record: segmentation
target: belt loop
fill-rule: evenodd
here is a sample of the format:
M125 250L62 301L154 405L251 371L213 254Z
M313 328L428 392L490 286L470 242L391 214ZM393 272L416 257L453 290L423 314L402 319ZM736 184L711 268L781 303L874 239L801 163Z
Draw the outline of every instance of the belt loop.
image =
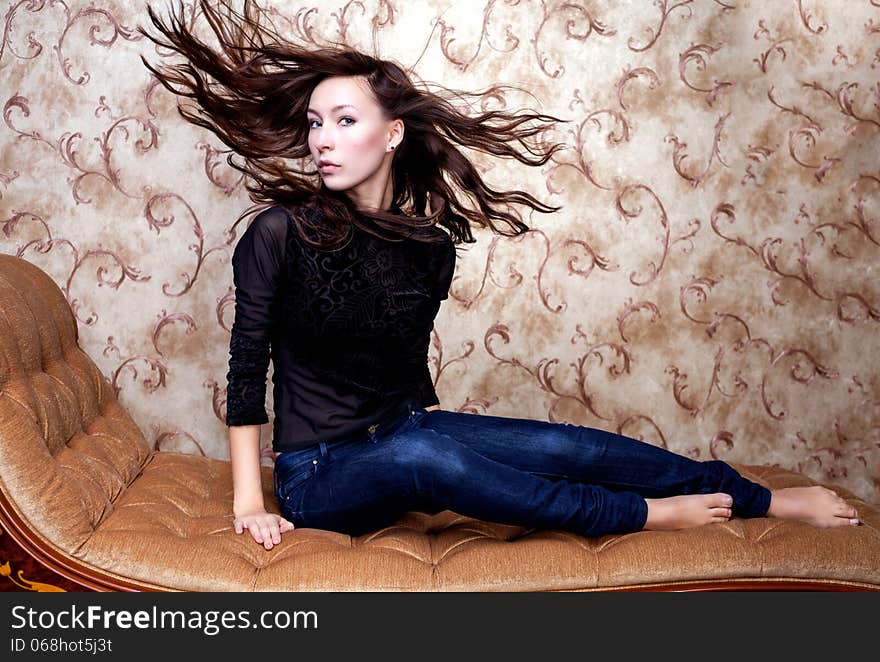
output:
M326 444L323 440L319 442L320 451L322 456L327 456L327 449Z

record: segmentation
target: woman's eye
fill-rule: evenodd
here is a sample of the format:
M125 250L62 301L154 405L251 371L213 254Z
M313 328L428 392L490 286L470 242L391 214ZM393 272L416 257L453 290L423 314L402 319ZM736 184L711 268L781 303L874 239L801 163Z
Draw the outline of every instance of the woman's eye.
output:
M314 124L320 120L310 120L308 123L308 128L314 128ZM349 120L352 124L356 121L352 118L348 117L344 117L339 120L341 121L345 120ZM351 126L351 124L347 124L344 126Z

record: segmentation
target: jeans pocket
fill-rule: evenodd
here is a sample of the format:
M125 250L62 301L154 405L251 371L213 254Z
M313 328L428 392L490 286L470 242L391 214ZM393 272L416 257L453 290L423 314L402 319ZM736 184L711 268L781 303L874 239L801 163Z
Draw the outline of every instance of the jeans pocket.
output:
M410 413L409 428L412 429L416 429L420 427L422 420L430 413L424 406L413 406Z
M423 417L427 415L425 408L415 403L408 403L407 408L395 419L388 424L388 429L380 434L385 438L389 440L417 428L420 424Z
M281 508L290 508L298 504L298 495L302 489L315 474L319 460L315 458L307 459L291 464L284 462L277 462L284 456L279 456L274 469L275 496Z

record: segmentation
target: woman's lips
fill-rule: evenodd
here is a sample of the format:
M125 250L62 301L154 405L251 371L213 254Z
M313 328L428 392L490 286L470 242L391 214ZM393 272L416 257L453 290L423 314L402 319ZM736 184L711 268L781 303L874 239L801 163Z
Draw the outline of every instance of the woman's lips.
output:
M325 164L320 167L321 172L326 174L331 173L336 171L340 166L335 165L331 164Z

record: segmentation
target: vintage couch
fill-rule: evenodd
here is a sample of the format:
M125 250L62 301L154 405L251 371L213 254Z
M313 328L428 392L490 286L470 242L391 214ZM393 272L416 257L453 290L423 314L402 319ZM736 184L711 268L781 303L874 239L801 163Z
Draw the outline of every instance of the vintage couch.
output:
M690 530L609 535L590 539L559 530L534 530L476 520L447 510L434 515L411 511L393 525L357 538L307 527L287 533L270 552L232 529L232 489L230 463L218 459L152 449L95 364L78 345L78 327L67 301L51 277L25 259L0 254L0 528L38 561L84 590L159 591L537 591L753 589L880 590L880 511L839 486L836 490L858 508L863 525L830 530L778 519L738 519ZM780 468L734 465L748 477L770 487L814 484L809 478ZM270 467L264 467L265 502L275 509Z

